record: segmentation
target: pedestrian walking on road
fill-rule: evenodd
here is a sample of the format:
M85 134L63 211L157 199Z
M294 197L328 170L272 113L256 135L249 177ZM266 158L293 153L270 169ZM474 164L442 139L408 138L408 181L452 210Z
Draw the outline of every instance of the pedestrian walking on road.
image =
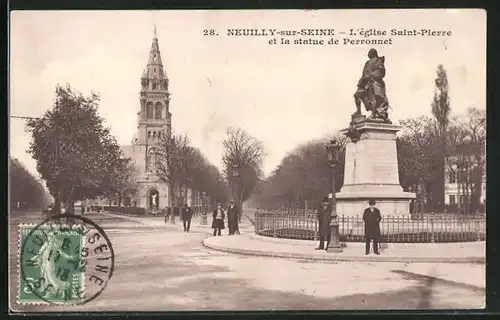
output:
M166 208L165 206L165 225L168 222L171 214L171 208L167 206Z
M221 230L225 227L224 225L225 213L221 203L217 203L217 208L214 210L213 214L213 218L212 227L214 230L213 235L216 236L220 236L221 234Z
M318 208L317 213L318 217L319 233L319 247L314 250L327 250L330 240L330 228L329 223L330 225L331 208L332 208L328 197L323 198L323 204ZM324 246L326 241L326 247Z
M369 200L369 208L365 209L363 216L363 220L365 224L365 253L367 256L370 252L370 244L373 239L373 252L379 256L379 248L378 244L380 236L380 228L379 224L382 219L380 211L375 206L375 200L371 199L373 200Z
M190 228L191 221L193 213L192 208L187 205L189 204L185 204L183 208L182 207L181 218L183 221L184 232L189 232Z
M234 200L231 200L229 204L228 212L227 213L228 219L228 223L229 235L234 235L238 230L239 232L238 223L238 215L239 213Z

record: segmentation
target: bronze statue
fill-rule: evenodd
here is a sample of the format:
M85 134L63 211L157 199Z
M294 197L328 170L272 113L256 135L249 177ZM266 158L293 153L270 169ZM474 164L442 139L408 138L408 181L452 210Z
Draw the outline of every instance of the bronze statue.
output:
M388 118L388 111L389 105L385 89L385 83L383 79L385 75L385 57L379 57L377 51L373 48L369 50L368 55L369 60L365 63L362 75L358 82L357 86L358 88L354 95L356 107L356 112L352 115L353 119L358 116L362 116L361 109L361 101L364 105L366 110L372 114L367 119L377 119L386 122L391 122Z

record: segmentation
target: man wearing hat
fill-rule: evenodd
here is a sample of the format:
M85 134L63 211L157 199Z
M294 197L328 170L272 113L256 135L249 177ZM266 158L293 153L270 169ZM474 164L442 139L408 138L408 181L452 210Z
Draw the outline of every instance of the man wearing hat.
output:
M227 211L228 219L228 223L229 235L233 235L238 231L238 209L235 204L235 202L236 201L232 200L229 202L229 206Z
M213 216L212 227L214 230L213 235L216 236L221 236L221 230L224 229L224 223L225 213L221 203L217 202L216 208L213 213Z
M192 208L186 203L184 203L184 207L181 210L181 218L183 222L184 232L189 232L193 213Z
M319 235L319 247L314 250L327 250L329 245L330 237L330 226L329 226L331 215L331 205L328 197L324 197L322 205L318 208L317 215L318 213ZM326 248L325 245L325 240L326 242Z
M375 200L371 199L369 202L369 208L365 209L363 216L363 220L365 224L365 238L366 244L365 253L367 256L370 252L370 244L373 239L373 250L375 254L379 255L378 240L380 236L380 228L379 224L382 219L380 211L375 207Z

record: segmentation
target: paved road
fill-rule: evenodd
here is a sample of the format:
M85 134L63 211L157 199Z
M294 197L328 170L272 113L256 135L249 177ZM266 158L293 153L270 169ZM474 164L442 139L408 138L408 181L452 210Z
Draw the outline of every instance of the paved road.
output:
M358 262L324 263L286 259L237 255L213 251L202 246L202 240L211 234L207 227L194 227L190 233L181 232L180 226L144 225L136 222L96 215L89 216L106 231L114 246L116 263L114 275L105 291L96 299L82 306L73 307L35 306L20 307L15 304L15 293L17 288L16 251L11 252L11 306L27 311L142 311L217 310L271 310L380 309L448 308L482 308L484 304L484 289L443 281L435 281L402 271L406 265L395 263L364 263ZM11 227L15 227L20 220L30 220L37 216L24 214L25 218L17 215L11 219ZM421 268L431 269L436 266L420 264ZM12 243L11 249L16 249L16 243Z

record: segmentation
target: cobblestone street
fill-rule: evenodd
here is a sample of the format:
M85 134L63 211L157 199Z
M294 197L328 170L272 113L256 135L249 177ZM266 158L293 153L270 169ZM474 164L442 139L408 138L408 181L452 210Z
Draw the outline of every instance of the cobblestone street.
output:
M74 307L66 306L20 306L15 303L18 277L15 266L17 257L17 238L11 244L11 305L13 309L29 311L150 311L211 310L291 310L362 309L468 308L482 308L484 304L484 288L442 280L436 280L418 275L418 269L434 270L438 265L425 263L410 265L402 263L342 262L317 262L309 260L284 259L268 257L249 256L219 252L203 247L202 242L212 231L206 226L200 226L193 219L193 227L190 233L183 233L179 222L174 226L157 224L146 225L136 221L111 218L103 215L91 214L90 218L102 226L110 238L115 252L115 272L106 289L98 298L84 305ZM455 264L447 266L441 263L438 268L467 273L484 273L484 264ZM16 228L21 218L12 216L10 228ZM13 241L15 229L10 229Z

